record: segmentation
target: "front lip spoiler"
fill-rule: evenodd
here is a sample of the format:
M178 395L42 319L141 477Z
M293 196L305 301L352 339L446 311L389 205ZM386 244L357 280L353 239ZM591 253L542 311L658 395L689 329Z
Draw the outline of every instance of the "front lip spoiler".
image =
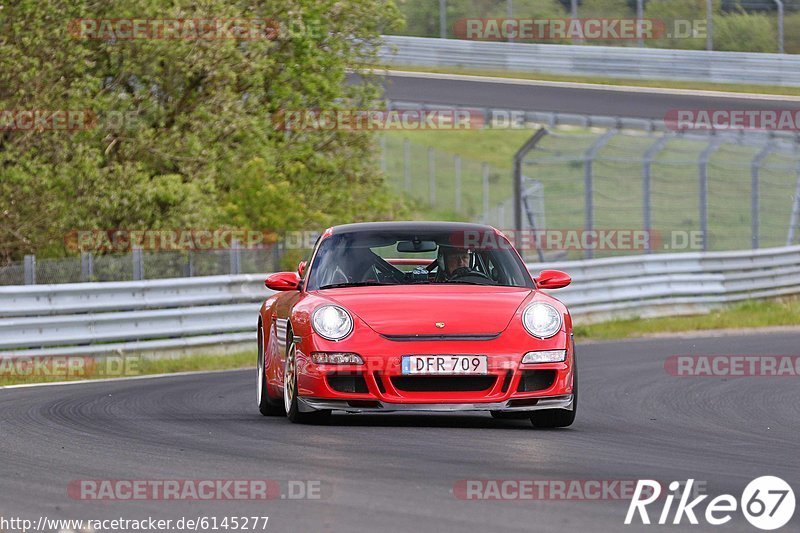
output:
M298 407L301 412L310 412L320 410L335 410L353 413L376 412L459 412L482 411L530 412L548 409L561 409L569 411L574 411L574 394L536 398L536 405L514 405L514 402L525 401L514 399L493 403L453 403L431 404L407 404L383 402L378 400L341 400L321 399L298 397ZM352 401L361 405L351 405ZM366 403L374 403L375 405L363 405Z

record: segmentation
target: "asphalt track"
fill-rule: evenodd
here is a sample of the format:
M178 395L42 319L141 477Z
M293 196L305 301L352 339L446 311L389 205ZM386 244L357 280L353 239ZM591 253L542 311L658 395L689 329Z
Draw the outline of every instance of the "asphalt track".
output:
M537 82L523 80L480 78L471 76L443 75L418 73L388 72L383 81L385 96L391 100L471 107L481 107L531 111L612 116L663 120L668 110L800 110L800 99L796 97L716 94L682 90L663 90L648 88L594 87L584 84Z
M250 515L269 516L268 532L374 532L620 531L628 501L481 501L457 499L451 491L456 481L468 479L631 480L650 478L666 481L693 478L707 482L707 493L739 495L749 481L762 475L778 475L800 489L800 389L797 378L677 378L664 372L664 359L673 354L798 354L797 333L774 333L769 335L614 342L579 345L581 385L578 421L570 430L535 430L526 421L500 421L483 414L431 415L335 415L330 426L291 425L285 418L262 418L255 409L254 370L149 379L0 390L0 514L8 518L161 518ZM315 500L277 499L265 502L166 502L162 501L90 502L72 499L66 494L69 481L84 479L243 479L320 480L323 498ZM628 526L625 531L708 531L714 527ZM755 531L740 513L722 531ZM797 530L799 511L786 530Z

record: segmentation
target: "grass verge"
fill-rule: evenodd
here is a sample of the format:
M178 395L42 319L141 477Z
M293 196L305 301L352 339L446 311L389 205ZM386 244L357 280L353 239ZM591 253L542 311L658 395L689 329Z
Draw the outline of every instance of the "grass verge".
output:
M712 330L752 328L779 326L800 326L800 297L779 300L759 301L749 301L733 305L705 315L699 315L645 319L636 318L624 320L618 320L575 327L575 335L577 340L607 340L642 337L660 333L699 332Z
M12 385L114 378L196 371L224 370L255 367L256 352L243 351L228 355L206 355L202 354L166 359L145 359L135 355L120 357L94 358L82 356L46 359L41 357L42 364L37 367L36 363L27 362L23 359L0 359L0 387ZM60 368L56 366L61 364L61 360L74 362L76 366L68 368Z
M491 77L499 77L539 81L568 82L622 86L690 90L716 91L740 93L793 96L800 96L800 87L789 87L762 85L734 84L671 80L641 80L594 76L573 76L528 72L510 71L495 69L474 69L459 67L429 67L392 65L384 68L391 70L448 74L458 74Z

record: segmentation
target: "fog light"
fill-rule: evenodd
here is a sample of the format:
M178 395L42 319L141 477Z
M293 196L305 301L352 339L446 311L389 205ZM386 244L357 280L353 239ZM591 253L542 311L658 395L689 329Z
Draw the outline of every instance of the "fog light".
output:
M523 364L550 363L563 362L566 358L566 350L548 350L546 351L534 351L526 353L522 361Z
M352 353L340 353L336 352L332 353L328 352L312 352L312 361L317 364L348 365L363 365L364 363L362 359L359 355Z

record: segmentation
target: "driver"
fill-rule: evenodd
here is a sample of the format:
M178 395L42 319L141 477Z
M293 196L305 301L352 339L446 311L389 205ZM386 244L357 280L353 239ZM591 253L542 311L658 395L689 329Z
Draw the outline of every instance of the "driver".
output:
M440 281L447 281L456 277L462 277L474 272L470 267L470 254L469 250L460 248L445 248L443 251L444 267Z

